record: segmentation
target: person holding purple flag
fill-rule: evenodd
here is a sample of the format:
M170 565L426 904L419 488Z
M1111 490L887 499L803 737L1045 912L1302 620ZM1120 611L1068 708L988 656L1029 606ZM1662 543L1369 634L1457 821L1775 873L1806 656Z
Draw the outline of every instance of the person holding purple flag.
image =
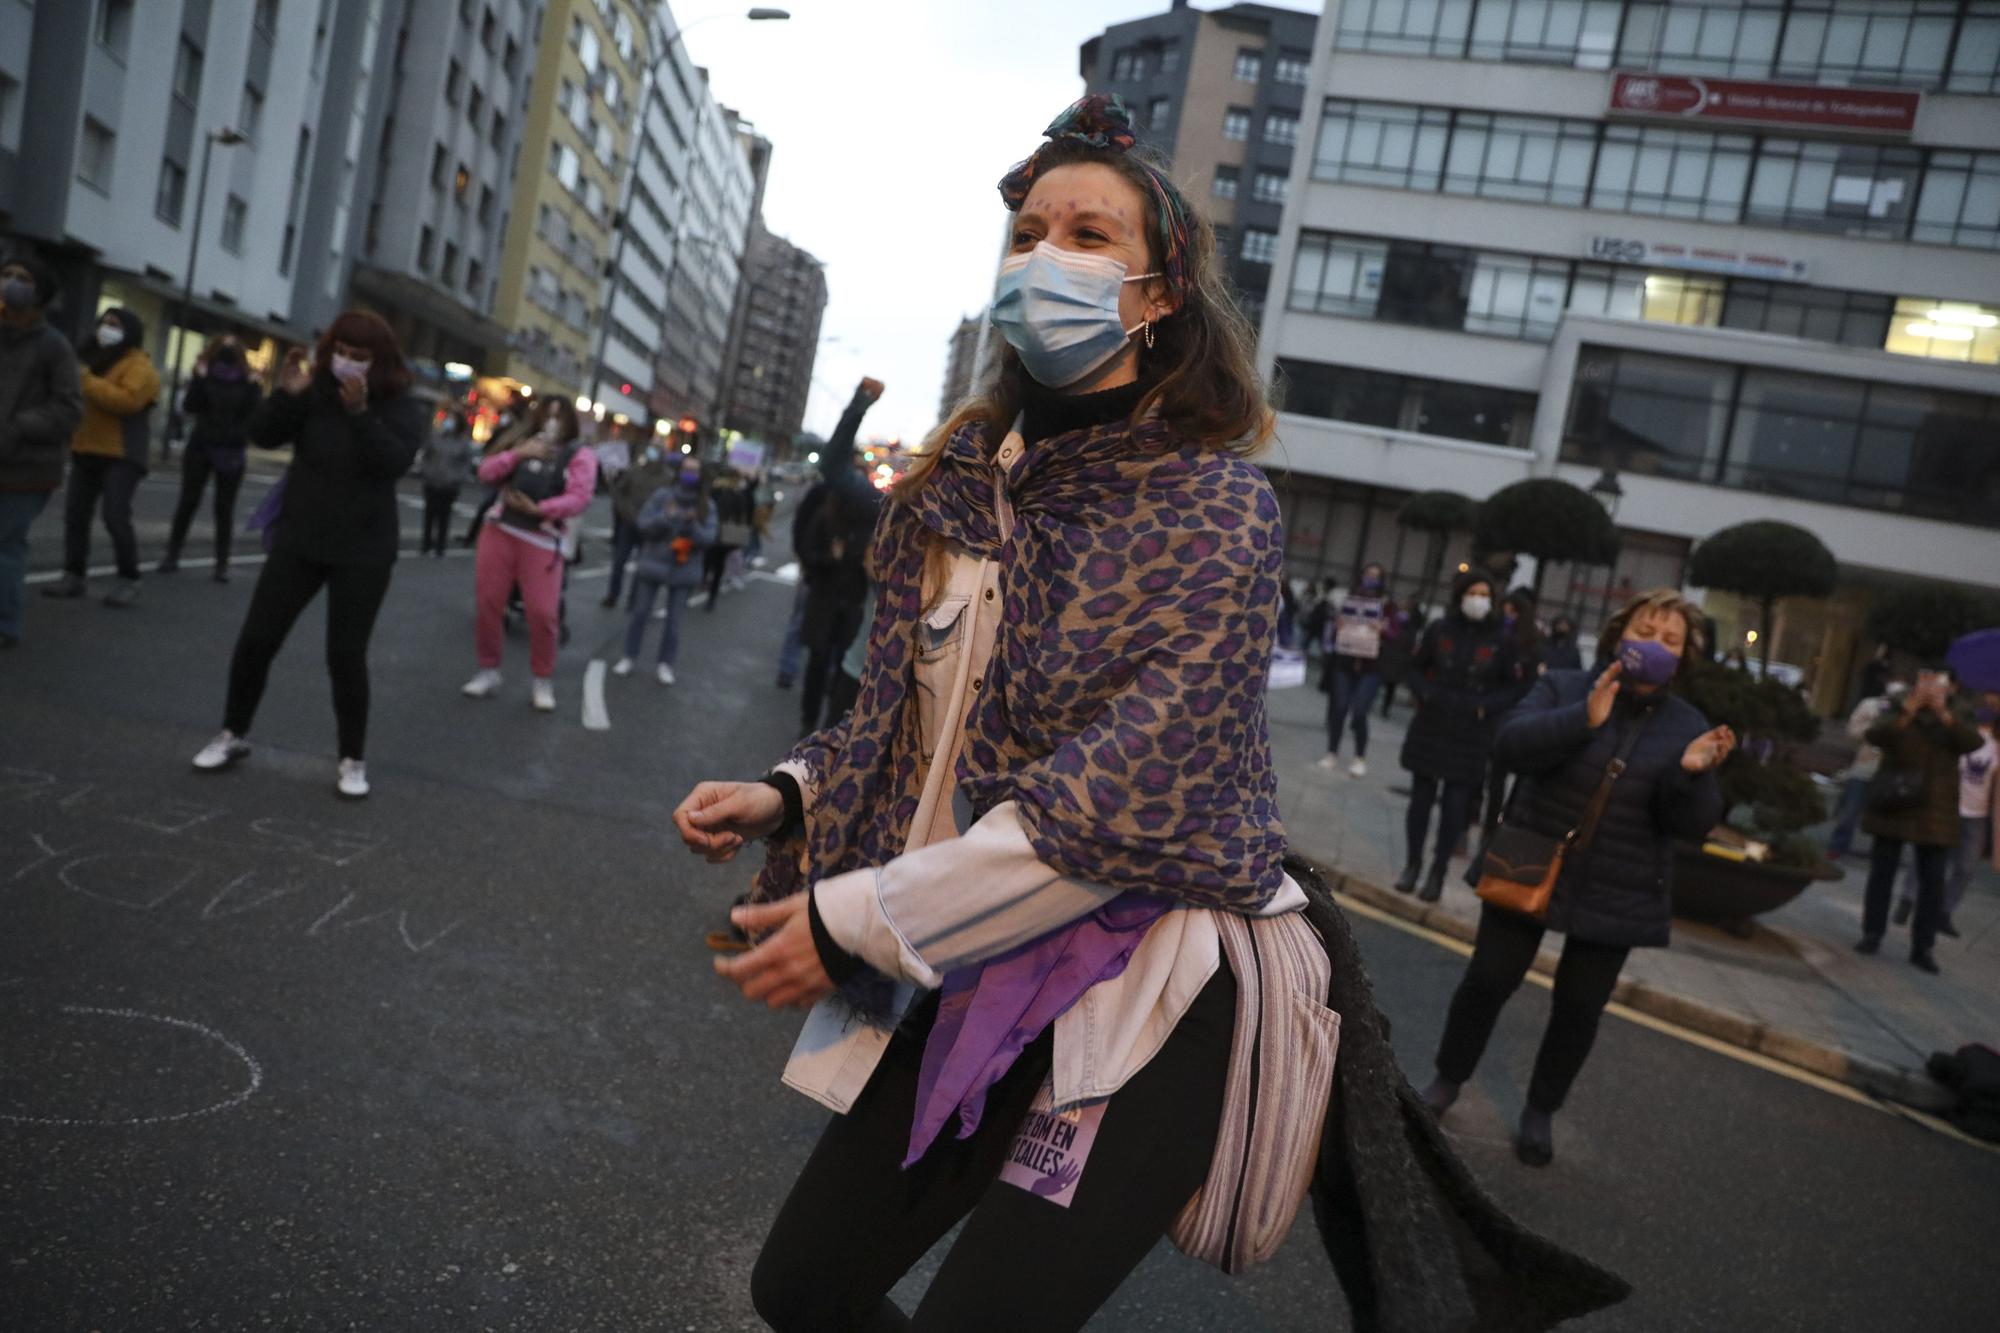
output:
M1357 1308L1357 1327L1474 1327L1494 1300L1590 1309L1621 1298L1622 1282L1564 1254L1583 1281L1524 1290L1515 1280L1558 1252L1531 1237L1490 1291L1491 1254L1467 1264L1442 1219L1462 1204L1434 1185L1435 1228L1395 1226L1385 1163L1408 1185L1456 1164L1395 1069L1338 910L1287 868L1264 705L1278 616L1284 544L1271 485L1246 456L1270 438L1272 417L1207 224L1134 145L1123 102L1096 94L1069 108L1000 186L1016 224L990 315L1006 343L991 384L933 433L883 513L868 557L876 605L855 704L840 723L810 735L761 782L702 782L673 816L689 850L722 863L755 837L770 840L752 903L731 912L755 946L715 965L753 1003L811 1009L784 1081L835 1112L772 1227L750 1281L756 1311L775 1330L1080 1329L1164 1235L1189 1254L1234 1273L1273 1255L1311 1186L1333 1220L1327 1248ZM912 1317L889 1300L891 1287L961 1219L966 1224ZM1420 1280L1395 1285L1391 1267L1407 1261Z

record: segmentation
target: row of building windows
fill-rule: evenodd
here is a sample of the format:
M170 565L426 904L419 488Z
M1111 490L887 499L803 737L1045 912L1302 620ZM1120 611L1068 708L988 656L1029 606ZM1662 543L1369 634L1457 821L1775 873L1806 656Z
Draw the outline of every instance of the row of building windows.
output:
M1990 445L2000 430L2000 397L1586 346L1579 359L1561 455L1567 460L1780 495L2000 528L2000 458Z
M1449 108L1329 98L1325 104L1313 172L1318 179L1631 213L1983 248L2000 248L2000 153L1822 141L1546 117L1454 111Z
M1527 450L1537 401L1534 394L1445 380L1282 358L1277 363L1279 382L1277 394L1282 410L1302 415Z
M1625 0L1343 0L1333 43L1337 49L1483 60L1554 63L1592 69L1623 68L1838 84L1886 84L1982 94L2000 90L2000 4L1990 0L1748 0L1675 0L1671 3L1642 3Z
M1252 198L1260 202L1282 204L1287 199L1289 178L1287 172L1260 168L1255 171L1252 188ZM1237 199L1240 190L1241 168L1231 165L1217 165L1211 178L1211 193L1220 199Z
M1297 114L1289 111L1271 111L1266 113L1261 137L1264 142L1287 146L1296 144L1299 123ZM1226 109L1223 124L1223 138L1234 141L1248 141L1251 132L1253 108L1233 106Z
M1732 328L1945 360L2000 365L2000 308L1938 298L1905 297L1530 255L1345 233L1303 231L1294 261L1286 304L1298 310L1547 342L1566 312L1691 326Z

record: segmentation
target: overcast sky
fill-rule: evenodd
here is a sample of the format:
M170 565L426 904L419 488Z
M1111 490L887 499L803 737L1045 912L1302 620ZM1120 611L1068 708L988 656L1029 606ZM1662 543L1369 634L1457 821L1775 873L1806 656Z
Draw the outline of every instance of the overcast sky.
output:
M868 436L920 436L935 424L949 338L961 317L981 310L989 298L1006 216L994 186L1008 167L1036 147L1041 129L1082 92L1077 48L1107 25L1167 10L1170 0L790 0L791 21L779 23L716 17L686 37L690 57L709 68L717 97L750 119L776 146L763 214L769 227L825 261L830 293L805 428L827 434L859 377L871 373L888 387L863 426ZM711 0L675 0L674 13L683 24L741 9Z

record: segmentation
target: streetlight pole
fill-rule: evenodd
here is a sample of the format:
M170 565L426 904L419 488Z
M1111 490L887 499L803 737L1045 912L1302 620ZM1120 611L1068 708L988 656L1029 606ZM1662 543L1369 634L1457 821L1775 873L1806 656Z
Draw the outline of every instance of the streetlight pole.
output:
M172 343L174 327L179 326L185 335L185 325L192 303L212 149L218 143L229 147L245 142L247 137L235 129L225 128L208 131L204 137L185 277L175 324L168 328L168 339ZM173 350L167 418L168 427L162 453L169 457L180 419L178 402L185 346L174 346Z
M640 154L635 151L626 175L615 225L616 236L610 265L606 295L585 386L585 397L597 404L611 317L622 276L622 261L631 224L630 215ZM675 30L655 56L655 63L665 59L692 28L725 14L709 14ZM788 10L755 6L742 15L748 21L786 21L791 17ZM709 98L697 97L695 127L689 141L691 154L699 154L701 124ZM681 224L685 218L688 195L694 184L692 171L683 189L683 200L670 253L677 257ZM674 259L669 260L667 302L671 305ZM658 78L649 80L648 96L657 95ZM642 104L637 132L643 137L645 113Z
M1615 535L1615 521L1624 493L1618 478L1617 460L1615 455L1607 459L1599 478L1590 486L1590 493L1600 504L1613 524ZM1612 587L1617 565L1615 554L1612 561L1607 567L1606 578L1600 605L1599 622L1600 627L1608 621Z

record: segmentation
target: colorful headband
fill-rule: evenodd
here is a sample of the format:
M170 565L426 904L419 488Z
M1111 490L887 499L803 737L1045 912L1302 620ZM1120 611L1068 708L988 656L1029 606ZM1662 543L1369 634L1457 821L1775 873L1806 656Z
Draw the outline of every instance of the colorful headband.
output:
M1122 98L1115 94L1091 94L1075 102L1045 128L1044 135L1050 142L1013 167L999 182L999 190L1008 211L1019 211L1042 167L1042 155L1051 147L1069 140L1117 154L1129 154L1136 141L1129 113ZM1155 203L1164 250L1160 266L1170 289L1178 298L1188 295L1187 257L1191 232L1190 211L1179 191L1163 174L1141 158L1133 158L1147 180Z

